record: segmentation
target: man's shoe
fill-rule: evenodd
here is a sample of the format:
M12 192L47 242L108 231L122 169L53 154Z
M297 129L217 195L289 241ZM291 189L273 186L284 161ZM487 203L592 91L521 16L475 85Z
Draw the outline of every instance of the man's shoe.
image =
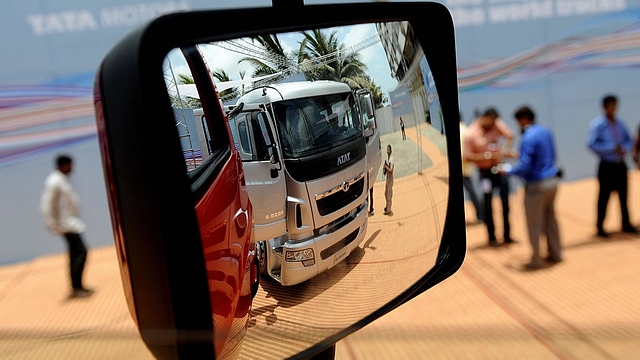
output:
M495 240L490 240L489 242L489 246L492 247L499 247L502 245Z
M626 233L634 234L638 234L638 230L634 227L630 225L626 226L624 226L622 231Z
M553 264L559 263L563 261L563 259L561 258L556 258L549 256L545 258L545 262L546 261Z
M603 230L598 230L597 235L599 237L605 238L609 238L609 234Z
M544 264L536 262L531 262L526 264L525 263L524 268L525 270L532 271L540 269L544 267Z
M374 215L374 211L372 208L369 213L369 216L373 216Z
M504 240L504 244L513 244L518 242L518 241L511 238L507 238Z
M78 289L74 289L71 294L70 297L71 298L85 298L91 296L94 292L93 290L84 288L80 288Z

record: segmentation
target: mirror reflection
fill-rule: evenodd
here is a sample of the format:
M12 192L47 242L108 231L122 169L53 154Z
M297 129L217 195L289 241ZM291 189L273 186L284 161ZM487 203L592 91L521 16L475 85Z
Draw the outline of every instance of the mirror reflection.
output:
M257 350L265 358L288 357L347 327L384 305L428 272L435 263L444 224L448 193L448 166L445 135L437 90L425 54L429 46L417 41L408 22L388 22L264 35L197 45L197 52L205 61L226 113L235 148L241 156L249 198L253 206L254 234L261 275L240 358L254 358ZM189 177L196 179L208 165L207 159L216 149L216 133L226 130L209 122L195 74L185 57L185 49L174 49L165 59L165 80L172 102Z

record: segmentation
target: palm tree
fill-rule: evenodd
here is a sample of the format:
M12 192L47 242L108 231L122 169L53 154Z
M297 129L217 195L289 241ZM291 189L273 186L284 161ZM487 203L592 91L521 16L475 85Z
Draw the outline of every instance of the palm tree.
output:
M220 69L213 70L211 73L212 77L216 79L221 82L227 82L231 80L229 76L224 69ZM238 96L238 93L237 88L230 88L219 92L219 96L224 99L229 98L234 98Z
M185 74L178 74L178 83L183 84L193 84L195 83L193 77L189 75Z
M180 96L180 98L175 97L171 99L173 105L171 106L178 107L197 108L201 107L201 103L199 99L186 96ZM191 75L183 74L178 74L176 80L178 84L194 84L195 82Z
M358 79L362 80L358 83L359 88L364 89L368 89L373 97L374 105L377 108L383 107L388 101L386 97L379 86L368 76L365 76Z
M252 41L258 43L264 52L260 58L254 57L244 57L237 63L248 62L255 67L252 76L256 77L263 75L272 74L282 71L290 71L296 68L309 68L304 71L306 79L310 81L319 80L332 80L346 83L353 89L369 89L372 93L376 107L381 106L387 101L380 89L366 73L367 66L360 61L358 54L348 54L343 57L339 56L340 52L344 52L346 47L339 41L336 30L327 35L318 28L309 32L302 32L303 37L297 53L293 54L285 52L276 34L256 36Z
M319 29L315 29L310 32L303 32L304 37L300 44L300 49L298 55L299 62L308 61L312 63L318 62L320 65L304 73L308 80L331 80L344 82L356 89L362 88L361 84L367 83L366 69L366 65L358 59L358 54L348 54L344 57L340 56L340 52L345 52L345 46L339 42L336 31L331 32L328 36Z
M270 35L262 35L252 38L251 40L258 43L263 49L264 53L261 58L253 57L245 57L239 60L238 63L247 62L251 64L255 67L254 71L252 75L254 77L276 73L287 69L292 59L291 54L287 54L275 33Z

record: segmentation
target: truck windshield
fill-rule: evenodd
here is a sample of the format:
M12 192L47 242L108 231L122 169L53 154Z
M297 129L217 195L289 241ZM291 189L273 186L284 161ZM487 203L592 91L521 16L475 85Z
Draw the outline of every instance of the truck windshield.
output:
M282 101L274 104L273 108L285 158L294 158L316 154L331 148L354 140L362 135L362 127L355 103L354 96L350 92Z

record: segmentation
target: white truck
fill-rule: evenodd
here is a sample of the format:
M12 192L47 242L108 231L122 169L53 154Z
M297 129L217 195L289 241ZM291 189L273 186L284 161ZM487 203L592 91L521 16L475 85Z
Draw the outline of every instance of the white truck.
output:
M365 90L354 91L344 83L328 81L304 82L276 84L255 89L242 96L234 106L227 107L229 124L235 144L241 155L250 199L254 210L254 230L261 270L286 286L301 283L332 267L346 258L359 244L365 236L368 216L368 194L374 183L382 160L380 138L375 122L374 108L371 94ZM203 112L196 110L193 115L197 118Z

